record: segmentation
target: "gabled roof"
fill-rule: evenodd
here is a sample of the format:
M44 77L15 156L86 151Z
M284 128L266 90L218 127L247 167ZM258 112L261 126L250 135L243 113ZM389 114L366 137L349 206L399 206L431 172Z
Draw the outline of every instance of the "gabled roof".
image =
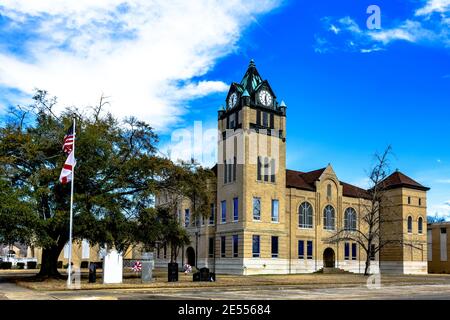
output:
M256 90L257 88L263 81L257 70L253 58L250 62L249 66L242 80L241 81L240 86L246 90L250 94Z
M286 188L295 188L303 190L312 191L316 191L315 182L319 180L320 177L327 168L323 168L308 172L303 172L291 170L286 170ZM363 189L353 185L344 182L340 182L343 187L343 196L357 198L369 198L369 195L367 191Z
M348 197L359 198L367 199L371 199L369 192L366 190L350 184L344 182L340 182L343 187L343 195Z
M381 182L383 187L384 188L386 189L403 188L401 187L415 189L419 190L426 191L430 190L430 188L424 186L401 172L397 170Z
M292 170L286 170L286 187L302 189L303 190L315 191L315 186L307 182L304 177L305 173L303 172L296 171Z

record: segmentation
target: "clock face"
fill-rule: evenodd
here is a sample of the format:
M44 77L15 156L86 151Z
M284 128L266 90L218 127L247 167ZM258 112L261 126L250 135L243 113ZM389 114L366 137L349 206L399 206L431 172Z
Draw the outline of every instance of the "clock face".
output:
M228 100L228 104L229 108L233 108L236 105L237 101L237 95L235 92L231 94Z
M260 103L265 106L270 106L272 103L273 99L269 92L266 90L262 90L261 92L260 90L259 97Z

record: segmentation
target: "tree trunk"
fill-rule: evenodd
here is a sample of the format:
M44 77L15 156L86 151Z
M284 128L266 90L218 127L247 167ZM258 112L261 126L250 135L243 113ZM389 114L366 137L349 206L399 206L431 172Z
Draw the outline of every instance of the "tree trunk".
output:
M364 275L367 276L369 275L370 259L370 252L367 252L367 255L365 264L365 268Z
M60 246L56 245L49 248L44 248L42 251L41 267L39 272L37 276L41 278L55 278L59 279L64 277L58 272L57 268L58 258L60 253L62 249Z

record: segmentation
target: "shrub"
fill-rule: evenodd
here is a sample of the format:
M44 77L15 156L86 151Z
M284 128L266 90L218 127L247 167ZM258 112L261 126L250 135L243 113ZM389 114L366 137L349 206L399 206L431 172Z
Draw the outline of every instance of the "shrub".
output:
M57 268L61 269L63 266L63 262L62 261L58 261L57 264Z
M89 264L89 262L87 261L82 261L80 265L80 268L88 268Z
M12 262L1 262L0 265L0 269L11 269L12 267Z
M24 269L25 265L25 263L23 262L18 262L16 265L17 269Z
M28 261L27 264L27 269L36 269L37 267L37 262L33 261Z

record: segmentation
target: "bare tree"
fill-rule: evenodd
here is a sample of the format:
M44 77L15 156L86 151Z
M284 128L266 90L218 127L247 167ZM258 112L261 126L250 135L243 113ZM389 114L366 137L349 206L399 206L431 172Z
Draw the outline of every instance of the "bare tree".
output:
M393 204L391 198L386 194L389 186L386 182L386 179L389 175L389 159L392 152L392 147L388 146L382 153L375 153L375 164L369 171L368 175L369 181L369 189L361 192L358 196L361 200L361 210L356 221L351 224L352 218L348 217L344 218L344 226L339 229L331 236L325 242L334 244L345 241L350 241L355 242L364 250L366 257L364 275L369 275L371 261L384 247L388 245L409 246L421 250L423 248L415 245L414 241L405 241L402 232L398 232L395 228L388 227L399 223L403 223L403 218L390 214L390 208Z

